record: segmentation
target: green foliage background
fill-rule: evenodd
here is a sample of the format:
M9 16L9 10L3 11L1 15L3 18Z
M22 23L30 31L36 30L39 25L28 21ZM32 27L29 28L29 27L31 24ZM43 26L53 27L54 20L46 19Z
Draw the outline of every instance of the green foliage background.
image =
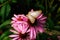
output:
M11 17L14 15L12 14L17 14L21 13L28 14L26 13L32 9L37 10L42 10L45 16L47 16L47 20L45 28L46 30L46 32L42 34L38 34L36 40L48 40L50 38L53 40L60 40L56 37L60 35L60 0L0 0L0 40L11 40L8 36L12 33L9 31L11 28L11 23L10 25Z

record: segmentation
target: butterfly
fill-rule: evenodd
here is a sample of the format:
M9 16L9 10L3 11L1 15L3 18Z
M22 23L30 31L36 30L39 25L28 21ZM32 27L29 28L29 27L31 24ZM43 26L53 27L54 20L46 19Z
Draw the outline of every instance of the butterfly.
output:
M26 15L29 19L32 24L36 21L34 20L43 12L41 10L35 11L32 9L33 10L29 11L27 15Z

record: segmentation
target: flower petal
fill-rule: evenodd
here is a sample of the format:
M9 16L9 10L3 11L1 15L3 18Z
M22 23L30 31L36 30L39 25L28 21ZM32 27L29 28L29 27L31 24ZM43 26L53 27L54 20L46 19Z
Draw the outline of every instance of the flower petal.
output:
M16 21L18 20L14 17L12 17L12 20Z
M43 14L41 14L36 18L38 19L42 18Z
M43 20L47 18L48 17L44 17L39 20Z
M12 32L16 34L20 34L18 32L14 30L9 30Z
M17 18L19 17L15 14L13 15Z
M34 28L32 27L31 26L30 38L31 39L36 39L36 32Z
M20 35L9 35L9 37L18 37Z
M12 40L16 40L20 37L15 37L17 38L13 38Z
M27 32L30 32L30 29L28 29Z
M21 32L18 27L13 27L16 31Z
M45 32L44 31L44 28L40 27L37 27L37 30L41 33Z

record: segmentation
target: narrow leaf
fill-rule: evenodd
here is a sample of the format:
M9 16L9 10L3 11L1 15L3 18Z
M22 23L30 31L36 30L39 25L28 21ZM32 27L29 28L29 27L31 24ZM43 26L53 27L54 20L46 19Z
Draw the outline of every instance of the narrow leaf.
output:
M7 4L6 7L5 11L6 10L5 14L6 12L5 16L8 17L9 13L11 8L9 4Z
M2 6L1 11L0 9L0 14L2 18L2 21L4 21L4 16L5 10L5 6Z
M10 24L10 20L8 20L4 22L0 25L0 29L1 28L9 24Z
M2 40L2 39L10 34L10 33L9 29L8 31L6 31L0 36L0 40Z

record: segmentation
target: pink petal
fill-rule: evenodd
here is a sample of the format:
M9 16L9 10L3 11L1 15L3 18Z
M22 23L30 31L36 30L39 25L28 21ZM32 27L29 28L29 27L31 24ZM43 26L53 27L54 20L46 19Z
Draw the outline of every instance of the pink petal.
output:
M26 22L21 21L19 25L18 26L19 30L23 33L25 33L27 30L29 26Z
M9 35L9 37L18 37L18 35Z
M31 29L30 35L30 39L34 38L33 37L33 31Z
M27 30L28 28L28 26L27 26L23 24L24 25L21 24L19 25L18 26L18 27L21 31L23 35Z
M43 20L47 18L48 17L44 17L39 20Z
M13 27L16 31L21 32L18 27Z
M14 21L16 21L18 20L14 17L12 17L13 22Z
M32 27L31 26L30 38L31 39L36 39L36 32L34 28Z
M27 25L23 25L23 32L25 33L27 31L28 27Z
M18 32L14 30L9 30L12 32L16 34L20 34Z
M43 15L44 14L40 14L37 19L40 19Z
M25 23L26 24L28 22L22 21L18 21L15 23Z
M17 18L19 17L15 14L13 15Z
M30 29L28 29L27 32L30 32Z
M19 23L18 27L21 32L22 30L22 25L20 24Z
M43 20L39 20L40 23L45 23L47 21Z
M12 40L16 40L20 37L15 37L17 38L13 38Z
M40 27L37 27L37 30L41 33L45 32L44 31L44 28Z
M11 23L15 23L15 21L11 21Z
M18 40L22 40L20 37Z

